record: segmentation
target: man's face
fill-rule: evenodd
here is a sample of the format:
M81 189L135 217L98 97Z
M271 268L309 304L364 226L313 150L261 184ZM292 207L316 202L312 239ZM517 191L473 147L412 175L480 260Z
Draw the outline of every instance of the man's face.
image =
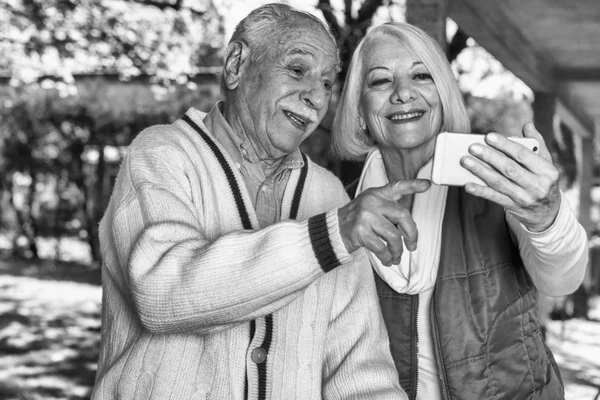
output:
M320 26L303 20L303 24L281 33L283 37L273 38L274 46L261 60L248 64L238 87L243 105L239 118L256 152L261 159L278 159L295 151L303 140L313 132L326 114L334 81L336 77L337 57L336 46Z

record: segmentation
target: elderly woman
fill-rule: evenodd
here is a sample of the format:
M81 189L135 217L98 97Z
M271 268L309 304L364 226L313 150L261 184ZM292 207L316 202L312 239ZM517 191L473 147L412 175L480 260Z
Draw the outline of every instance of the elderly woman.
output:
M542 337L536 307L538 291L551 296L562 296L573 292L582 282L588 255L586 236L558 187L558 175L542 137L531 123L524 124L523 135L539 140L541 150L536 154L498 134L486 134L487 146L473 145L461 163L487 184L468 183L465 187L438 186L429 182L436 137L440 132L470 132L470 125L460 92L445 56L435 42L420 29L405 23L388 23L371 29L354 53L338 108L333 130L333 150L344 159L366 160L360 178L351 190L355 202L369 202L372 197L372 188L412 181L415 191L403 194L397 202L405 209L403 223L392 222L404 238L400 258L391 249L390 263L383 262L372 253L381 253L381 247L393 248L383 233L379 245L367 244L376 276L379 299L390 338L390 344L401 384L411 399L563 399L564 391L558 368ZM418 232L418 246L414 245L416 234L409 231L414 226Z

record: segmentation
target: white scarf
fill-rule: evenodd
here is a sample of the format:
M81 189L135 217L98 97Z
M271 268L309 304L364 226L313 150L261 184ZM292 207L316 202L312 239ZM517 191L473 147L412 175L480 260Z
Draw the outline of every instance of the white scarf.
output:
M419 235L417 249L410 253L403 244L403 251L400 264L395 264L389 267L383 265L373 253L369 252L372 265L380 277L393 289L398 293L417 294L433 287L437 276L440 254L441 231L447 192L447 186L439 186L432 183L431 187L425 192L415 194L412 212L412 216L416 223ZM370 188L383 186L389 183L381 153L378 148L374 148L368 155L357 188L356 195ZM418 171L417 178L431 179L432 162L431 160Z

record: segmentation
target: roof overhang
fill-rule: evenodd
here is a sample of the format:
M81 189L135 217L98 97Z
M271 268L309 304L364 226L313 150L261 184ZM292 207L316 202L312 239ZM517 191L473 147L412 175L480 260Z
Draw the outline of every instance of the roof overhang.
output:
M600 120L600 2L596 0L572 0L566 1L544 0L449 0L449 15L463 31L481 45L508 69L527 84L535 92L554 93L557 98L557 111L570 127L582 137L593 137L596 120Z

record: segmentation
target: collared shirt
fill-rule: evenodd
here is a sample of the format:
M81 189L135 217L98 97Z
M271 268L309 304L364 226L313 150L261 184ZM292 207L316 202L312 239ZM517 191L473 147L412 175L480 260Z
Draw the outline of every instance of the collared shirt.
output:
M253 201L257 217L262 228L268 226L281 219L281 206L284 192L292 169L300 168L304 165L300 150L295 151L283 159L278 168L270 176L266 176L259 159L247 137L240 132L235 132L223 116L221 110L223 102L218 102L206 116L204 122L212 135L225 149L228 154L234 161L244 180L245 185Z

